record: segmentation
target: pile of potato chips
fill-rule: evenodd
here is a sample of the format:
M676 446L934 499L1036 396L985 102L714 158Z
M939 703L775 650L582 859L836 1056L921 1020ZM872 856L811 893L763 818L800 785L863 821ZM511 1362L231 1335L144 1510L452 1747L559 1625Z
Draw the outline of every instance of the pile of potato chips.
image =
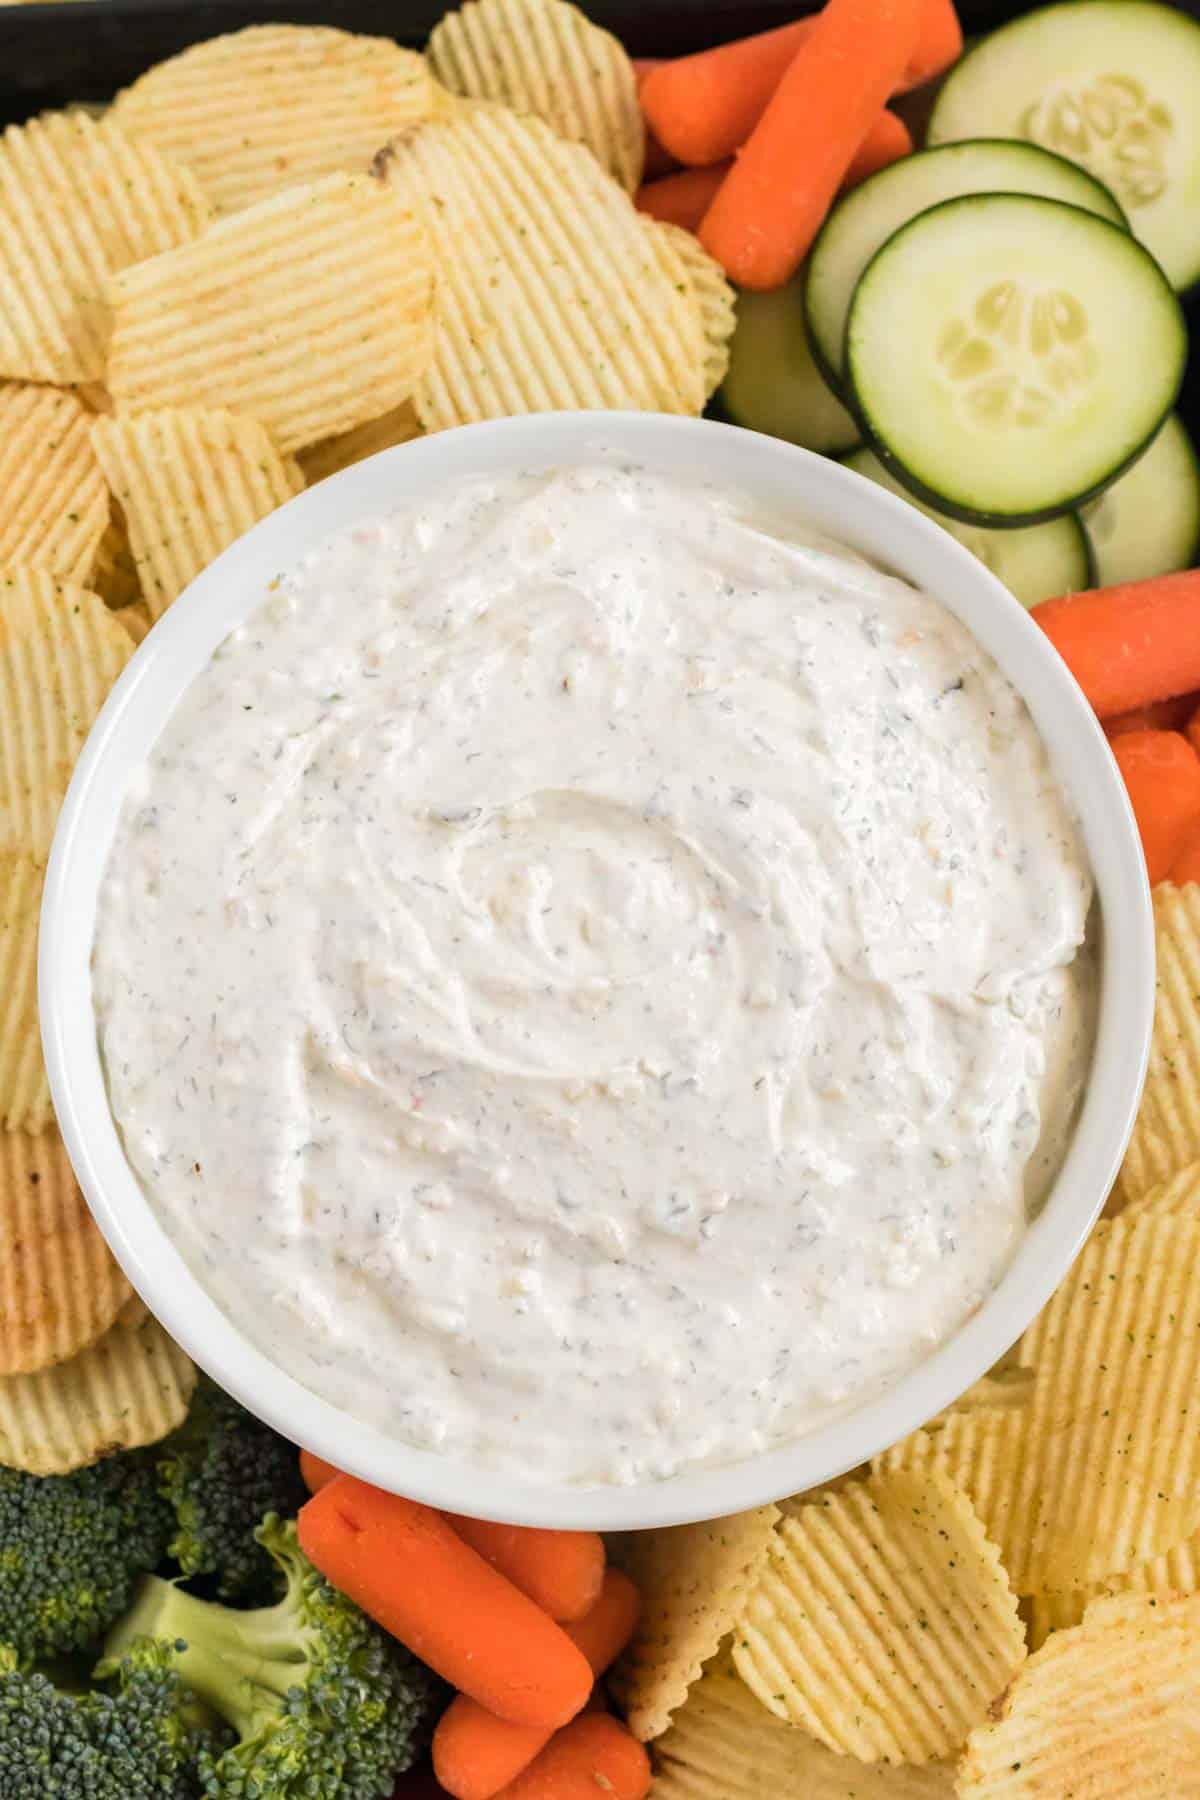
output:
M90 1218L53 1122L36 1018L36 943L42 882L58 810L84 737L131 652L186 585L240 534L295 494L366 456L443 427L537 409L632 407L698 414L724 373L734 321L732 290L693 237L634 211L645 143L633 69L622 47L563 0L476 0L440 23L425 58L390 41L329 29L269 25L211 39L148 71L100 117L82 109L38 117L0 136L0 1461L50 1474L161 1436L181 1419L195 1372L135 1300Z
M633 1730L654 1743L661 1800L754 1800L794 1793L806 1800L1180 1800L1200 1795L1200 886L1156 890L1158 993L1150 1072L1137 1128L1109 1209L1057 1293L1001 1366L923 1429L831 1487L730 1519L627 1539L622 1554L644 1590L644 1623L615 1680Z

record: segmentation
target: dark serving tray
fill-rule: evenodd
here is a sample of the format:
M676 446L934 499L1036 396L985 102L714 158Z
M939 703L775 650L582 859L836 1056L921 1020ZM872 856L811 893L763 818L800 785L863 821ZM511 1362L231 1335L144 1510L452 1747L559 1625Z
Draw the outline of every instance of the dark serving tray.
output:
M76 102L104 102L147 67L201 39L265 21L326 24L386 36L420 47L451 0L70 0L66 3L5 4L0 0L0 128L41 109ZM635 56L678 55L779 24L815 7L811 0L612 0L582 0L588 15L617 34ZM1194 436L1200 439L1200 292L1191 295L1187 308L1194 346L1180 408ZM1030 8L1007 0L959 0L959 12L968 35L986 30ZM1179 9L1200 18L1200 0L1174 0Z

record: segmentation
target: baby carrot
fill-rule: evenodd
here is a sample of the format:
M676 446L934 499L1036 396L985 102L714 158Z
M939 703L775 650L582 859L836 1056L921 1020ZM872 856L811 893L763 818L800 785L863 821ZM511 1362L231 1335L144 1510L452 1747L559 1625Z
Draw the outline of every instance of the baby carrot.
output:
M890 164L912 153L913 141L907 126L896 114L884 108L852 159L841 184L841 191L846 191Z
M710 167L684 169L642 185L635 198L637 208L652 217L696 231L732 164L727 160Z
M797 53L701 223L699 239L737 284L759 291L779 287L796 272L857 152L900 79L915 42L923 0L830 0Z
M962 55L964 35L952 0L923 0L916 43L905 72L904 86L908 88L920 86L947 70Z
M1170 871L1169 879L1178 886L1200 881L1200 817L1183 834Z
M596 1800L599 1793L607 1800L644 1800L652 1781L650 1762L644 1748L618 1720L602 1713L588 1713L558 1732L536 1759L501 1792L504 1800Z
M327 1579L450 1683L498 1715L518 1723L552 1730L575 1716L587 1701L594 1678L586 1657L546 1613L465 1543L443 1516L435 1510L342 1475L322 1488L299 1512L300 1547Z
M1195 569L1068 595L1035 606L1031 614L1054 645L1102 720L1200 688L1200 570Z
M645 132L645 146L643 179L651 180L670 172L678 166L676 161L659 141L648 121L644 120ZM662 65L662 58L633 58L632 62L639 95L649 74Z
M460 1693L440 1719L433 1738L434 1767L440 1784L457 1800L490 1800L532 1762L548 1743L552 1733L503 1721ZM597 1677L614 1661L634 1632L641 1600L631 1580L618 1570L608 1569L600 1596L585 1617L563 1628L586 1657Z
M1186 726L1191 736L1190 722L1197 706L1197 695L1185 694L1128 711L1105 719L1103 728L1110 737L1132 730L1183 730ZM1200 751L1200 745L1193 740L1196 748Z
M650 72L641 87L642 106L647 122L665 149L681 163L698 166L715 163L731 155L747 141L799 47L811 36L816 20L804 17L791 24L669 62Z
M310 1451L301 1449L300 1454L300 1468L301 1476L310 1494L314 1494L342 1472Z
M1150 883L1154 885L1171 875L1192 827L1200 820L1200 758L1182 733L1168 731L1124 732L1112 741L1112 751L1124 779L1141 837Z
M605 1553L602 1538L595 1532L547 1530L501 1525L448 1512L447 1519L461 1538L556 1621L579 1620L592 1608L600 1596L605 1572Z

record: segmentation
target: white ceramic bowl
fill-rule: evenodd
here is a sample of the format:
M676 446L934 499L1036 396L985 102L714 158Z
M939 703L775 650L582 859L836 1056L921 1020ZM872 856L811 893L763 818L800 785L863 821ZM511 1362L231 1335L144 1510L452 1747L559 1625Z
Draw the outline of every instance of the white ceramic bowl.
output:
M39 993L45 1054L57 1116L82 1187L116 1256L153 1312L212 1377L285 1435L371 1482L441 1506L516 1523L622 1529L711 1518L815 1485L870 1457L951 1402L1013 1343L1061 1280L1104 1200L1124 1150L1144 1076L1153 1004L1153 933L1143 862L1124 789L1097 723L1059 659L1021 607L971 555L920 513L839 465L772 439L718 424L653 414L540 415L447 432L383 453L320 484L254 527L196 580L139 649L102 711L79 760L60 819L47 877L41 924ZM480 1470L398 1442L320 1399L252 1345L205 1292L165 1233L125 1158L108 1105L93 1014L90 963L97 895L126 788L182 694L224 637L260 599L267 581L327 535L408 495L428 494L465 477L513 468L562 465L602 457L637 460L662 473L715 479L821 528L934 594L971 629L1024 696L1080 818L1097 883L1102 931L1101 999L1093 1071L1078 1126L1053 1192L991 1297L953 1338L881 1396L783 1447L731 1466L690 1472L664 1483L622 1487L548 1487Z

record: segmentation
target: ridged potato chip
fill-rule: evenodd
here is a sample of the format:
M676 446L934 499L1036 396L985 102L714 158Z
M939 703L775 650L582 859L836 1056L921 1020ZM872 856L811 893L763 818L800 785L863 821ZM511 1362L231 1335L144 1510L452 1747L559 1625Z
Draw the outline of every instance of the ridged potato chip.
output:
M182 590L229 545L256 523L304 488L304 477L294 459L282 457L259 421L221 409L175 408L96 420L91 428L96 454L126 524L142 597L155 622Z
M241 210L287 188L337 173L362 171L381 144L432 113L434 86L424 57L391 41L326 27L266 24L208 39L153 67L116 98L110 116L136 140L148 142L192 169L215 204L224 212Z
M732 1654L739 1675L764 1706L834 1750L866 1762L923 1763L953 1754L1004 1688L1025 1656L1024 1628L999 1556L965 1494L938 1472L898 1469L812 1499L781 1523L769 1559L735 1625Z
M36 1475L66 1474L115 1451L158 1442L183 1422L197 1378L193 1363L134 1298L100 1339L65 1362L32 1374L0 1377L0 1462Z
M430 431L483 419L542 411L619 408L698 414L704 406L704 343L699 311L686 272L676 255L673 276L628 197L582 146L565 142L540 121L478 104L421 126L376 159L394 189L428 220L442 272L434 357L414 396L417 414Z
M621 1561L642 1595L641 1621L634 1639L609 1676L609 1683L622 1705L631 1731L645 1741L660 1736L730 1629L765 1564L780 1514L777 1507L770 1505L720 1520L631 1535L625 1544Z
M71 581L84 582L90 577L108 520L108 494L90 442L90 413L73 394L52 388L6 382L0 384L0 566L12 564L42 568Z
M1196 1800L1200 1790L1200 1596L1171 1599L1127 1595L1093 1603L1079 1626L1055 1633L1021 1670L991 1722L979 1726L970 1736L956 1779L960 1800L1176 1800Z
M1117 1199L1126 1204L1200 1159L1200 945L1200 883L1179 887L1166 883L1154 889L1157 974L1155 1013L1147 1078L1137 1118L1116 1187Z
M0 850L19 850L41 859L48 853L58 812L77 754L106 696L132 651L128 636L96 594L40 571L11 568L0 571Z
M370 420L346 433L312 446L299 454L298 461L306 482L310 486L381 451L407 442L421 435L421 428L411 403L406 403L380 417Z
M1027 1489L1027 1407L949 1411L932 1425L909 1436L875 1459L872 1467L878 1474L897 1469L938 1470L967 1495L989 1538L999 1548L1001 1559L1018 1592L1025 1592L1015 1574L1026 1562L1033 1531L1035 1499Z
M564 139L584 144L607 172L632 194L642 181L645 135L633 64L620 42L565 0L468 0L468 4L445 14L430 36L427 53L432 71L446 89L458 95L503 102L516 111L538 117Z
M197 242L129 269L114 280L114 323L107 381L118 413L182 406L222 408L260 419L284 454L348 430L408 400L433 350L434 263L432 245L419 217L381 179L332 175L310 186L296 187L220 221Z
M148 634L154 622L146 603L139 600L116 610L114 615L130 635L135 645L140 644Z
M1184 1215L1190 1217L1200 1217L1200 1160L1189 1164L1167 1180L1158 1183L1127 1205L1119 1216L1127 1221L1150 1212L1166 1215Z
M72 1356L105 1333L130 1297L130 1286L109 1251L87 1207L56 1127L35 1135L20 1132L0 1133L0 1375L35 1372Z
M112 505L107 527L98 546L89 585L111 609L128 607L140 599L141 593L137 571L129 541L125 521L118 506ZM106 496L110 491L105 483Z
M1200 1535L1196 1535L1150 1561L1136 1565L1086 1589L1033 1596L1030 1602L1030 1648L1038 1648L1050 1633L1081 1622L1088 1605L1099 1598L1118 1593L1140 1593L1166 1597L1200 1592Z
M687 272L700 311L705 347L705 393L710 398L724 379L729 367L731 341L736 325L736 294L720 266L706 251L692 232L673 224L648 218L645 228L671 244Z
M1037 1504L1027 1555L1009 1568L1021 1592L1038 1593L1082 1587L1155 1558L1200 1530L1200 1347L1200 1219L1148 1210L1100 1226L1023 1342L1023 1352L1036 1372L1031 1409L1018 1417L1027 1429L1023 1476Z
M654 1800L792 1800L927 1800L953 1800L953 1783L946 1765L932 1764L915 1767L869 1764L835 1753L798 1728L783 1723L757 1701L722 1656L705 1670L667 1732L655 1745Z
M108 118L98 121L82 110L46 114L8 129L0 140L0 324L0 374L32 381L76 383L103 377L109 321L107 287L115 272L196 238L211 219L213 211L194 176L149 146L136 144Z
M50 1095L42 1057L37 1007L37 937L44 870L40 862L23 853L0 848L0 1126L5 1132L42 1130L51 1117Z

